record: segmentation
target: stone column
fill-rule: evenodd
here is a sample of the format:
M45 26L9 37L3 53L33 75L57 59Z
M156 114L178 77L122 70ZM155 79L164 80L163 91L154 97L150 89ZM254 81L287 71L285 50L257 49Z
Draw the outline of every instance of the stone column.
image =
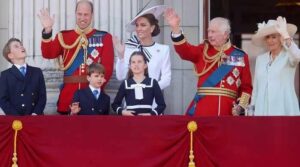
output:
M170 36L170 29L166 22L164 28L164 42L170 45L171 50L172 70L172 79L171 86L165 90L165 96L168 108L166 114L182 114L186 111L187 107L194 96L196 91L197 78L196 77L193 70L193 64L189 62L181 60L177 54L174 49ZM203 0L198 1L174 0L165 0L165 4L174 8L181 18L181 22L182 28L187 39L191 44L198 45L203 39Z

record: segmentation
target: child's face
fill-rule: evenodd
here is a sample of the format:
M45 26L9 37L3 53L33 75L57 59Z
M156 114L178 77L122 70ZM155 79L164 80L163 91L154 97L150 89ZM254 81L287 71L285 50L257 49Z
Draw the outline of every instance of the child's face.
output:
M87 79L89 81L90 85L94 87L95 88L100 88L106 81L105 77L104 79L104 74L100 73L93 73L89 76L88 74Z
M8 56L12 62L16 61L17 60L24 60L26 56L26 51L22 44L22 43L15 41L14 41L10 44L9 48L10 46L10 54L9 52Z
M144 74L146 67L147 69L147 64L145 62L143 58L143 56L139 55L135 55L131 57L130 65L130 69L131 69L134 75L139 74Z

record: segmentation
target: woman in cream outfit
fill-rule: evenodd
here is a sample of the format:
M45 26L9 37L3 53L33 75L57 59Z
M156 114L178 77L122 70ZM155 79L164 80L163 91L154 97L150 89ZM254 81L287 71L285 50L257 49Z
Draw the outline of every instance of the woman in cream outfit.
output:
M299 49L292 39L297 30L296 26L292 24L287 24L285 18L279 17L275 20L268 20L267 24L265 22L258 24L258 32L253 36L252 41L256 46L266 47L267 52L257 57L256 62L252 96L251 104L255 106L255 115L260 116L272 116L295 115L299 115L299 105L294 86L295 72L300 59L300 51Z

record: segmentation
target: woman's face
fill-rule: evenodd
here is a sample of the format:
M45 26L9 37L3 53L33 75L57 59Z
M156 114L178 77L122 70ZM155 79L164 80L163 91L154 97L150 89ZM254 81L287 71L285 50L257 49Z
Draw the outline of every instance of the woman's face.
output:
M131 70L134 75L137 74L144 74L145 70L147 67L147 65L142 55L133 55L130 60L130 68Z
M151 25L149 21L145 18L143 17L139 17L136 21L136 29L135 27L136 33L137 35L140 40L152 38L152 35L151 35L154 29L154 25Z
M267 35L264 40L265 40L266 45L269 51L277 51L282 48L281 41L281 35L279 33L275 33L273 34Z

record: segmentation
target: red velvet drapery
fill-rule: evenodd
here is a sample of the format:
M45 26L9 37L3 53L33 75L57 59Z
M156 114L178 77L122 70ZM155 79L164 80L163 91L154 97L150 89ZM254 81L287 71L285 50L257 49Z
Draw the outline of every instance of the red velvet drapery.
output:
M192 120L197 121L198 129L194 135L194 146L195 162L197 167L208 167L212 166L229 167L241 167L290 166L300 166L300 117L216 117L198 118L182 116L138 117L103 116L42 116L20 117L0 116L0 167L10 167L12 163L14 131L11 127L13 120L21 120L24 128L18 132L17 152L19 167L100 167L104 166L117 167L188 167L189 157L189 133L187 129L188 122Z

